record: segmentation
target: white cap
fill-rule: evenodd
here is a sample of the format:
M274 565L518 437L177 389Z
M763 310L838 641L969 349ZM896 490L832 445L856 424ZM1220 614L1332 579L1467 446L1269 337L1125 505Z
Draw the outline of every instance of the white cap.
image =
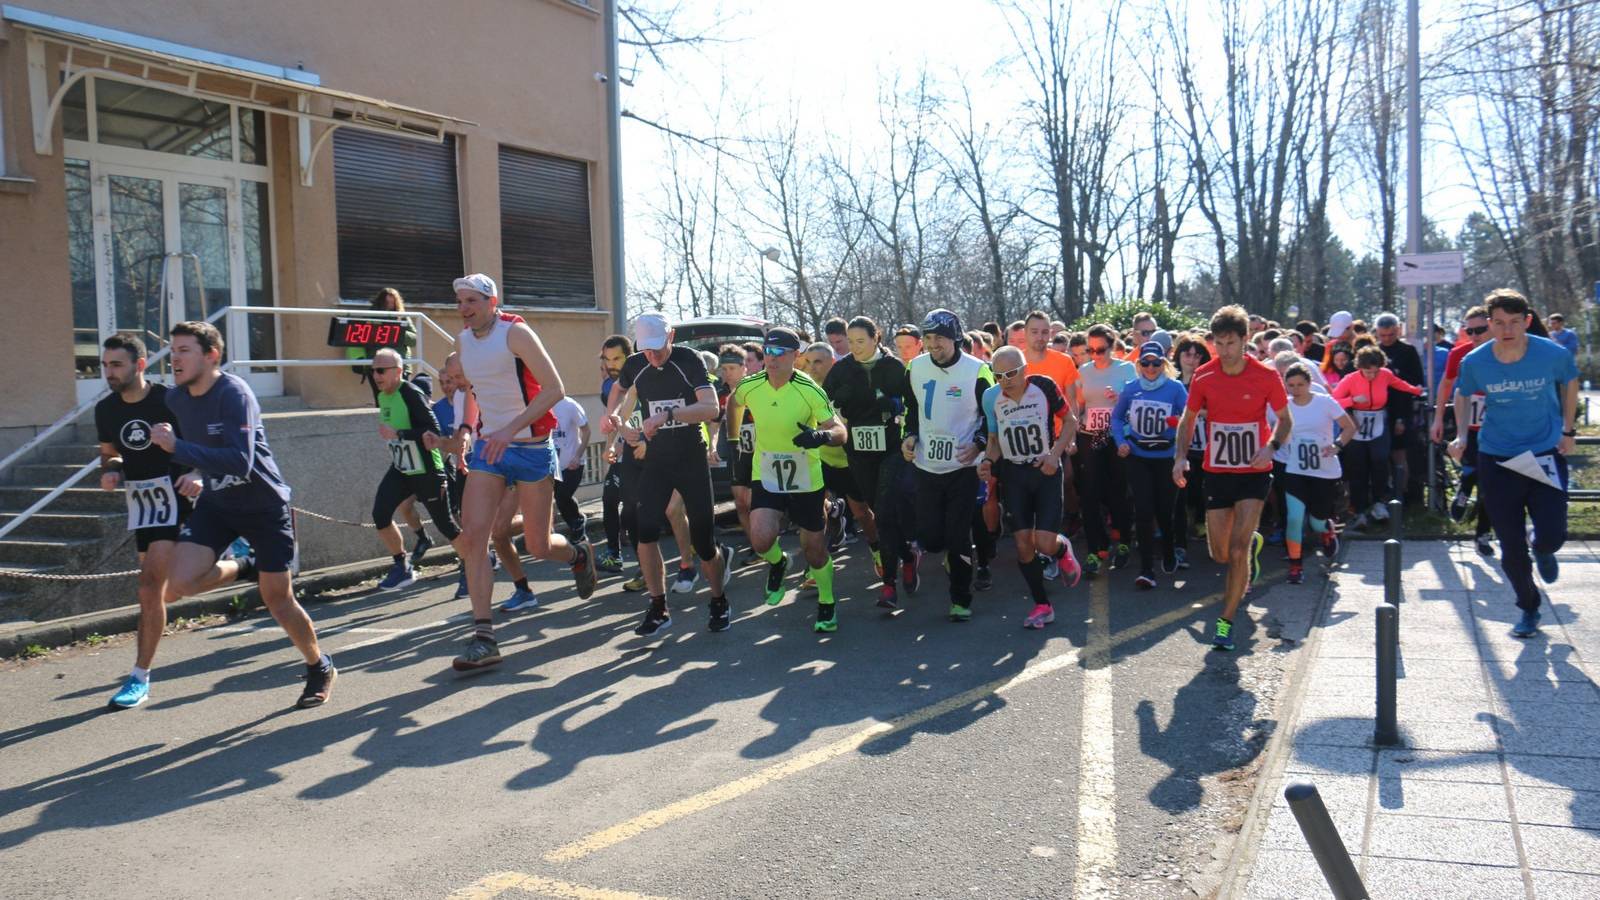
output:
M482 294L487 297L498 297L498 291L495 281L486 274L476 273L455 279L453 283L453 290L468 289Z
M656 311L640 314L634 321L635 347L640 350L659 350L666 346L671 326L664 314Z
M1329 320L1328 333L1329 337L1338 337L1348 330L1353 321L1353 317L1350 312L1341 310L1334 313Z

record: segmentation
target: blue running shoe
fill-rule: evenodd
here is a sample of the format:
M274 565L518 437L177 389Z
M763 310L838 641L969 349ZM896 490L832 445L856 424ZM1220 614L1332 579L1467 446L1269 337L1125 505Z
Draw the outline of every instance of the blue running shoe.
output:
M147 700L149 692L149 682L139 680L129 675L118 692L113 697L110 701L110 705L117 708L126 709L136 707Z
M539 604L539 599L533 591L518 588L500 607L501 613L515 613L536 608Z
M1533 554L1537 571L1541 579L1547 584L1553 584L1558 580L1560 571L1559 561L1554 553L1543 553L1535 551Z
M1531 638L1539 632L1538 624L1542 615L1536 610L1524 610L1523 615L1511 631L1512 636L1520 638Z
M393 564L390 570L378 586L378 590L383 591L400 589L416 582L414 571L408 561L402 560Z
M459 600L469 597L469 592L466 573L463 566L459 573L458 582L454 599Z

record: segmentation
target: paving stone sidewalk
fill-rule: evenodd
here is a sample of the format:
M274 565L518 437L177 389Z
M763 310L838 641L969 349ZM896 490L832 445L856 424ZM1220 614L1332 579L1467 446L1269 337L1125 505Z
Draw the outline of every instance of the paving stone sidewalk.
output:
M1403 747L1378 749L1372 743L1375 696L1375 611L1383 601L1381 543L1357 542L1332 576L1330 602L1310 642L1301 704L1281 724L1289 744L1281 764L1266 772L1275 801L1251 839L1260 843L1238 894L1253 900L1332 896L1281 794L1286 783L1307 778L1316 784L1371 896L1381 898L1600 898L1600 891L1600 646L1600 545L1573 541L1560 553L1561 579L1548 589L1541 635L1525 642L1508 635L1519 610L1496 561L1478 556L1471 543L1422 541L1405 543L1398 712Z

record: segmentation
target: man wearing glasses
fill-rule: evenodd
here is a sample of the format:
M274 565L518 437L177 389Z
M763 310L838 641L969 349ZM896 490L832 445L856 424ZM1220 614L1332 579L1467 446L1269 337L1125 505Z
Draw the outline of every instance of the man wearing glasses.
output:
M1436 443L1444 444L1445 432L1444 418L1446 409L1451 407L1451 400L1462 362L1471 351L1489 341L1488 309L1477 305L1467 311L1462 330L1466 339L1457 342L1448 353L1443 376L1438 383L1437 404L1430 429L1430 439ZM1465 449L1461 462L1458 489L1448 509L1452 518L1459 522L1466 517L1477 480L1478 436L1484 413L1484 395L1480 391L1470 396ZM1481 556L1492 556L1494 551L1487 512L1480 504L1475 519L1475 545ZM1459 437L1464 423L1456 422L1456 430Z

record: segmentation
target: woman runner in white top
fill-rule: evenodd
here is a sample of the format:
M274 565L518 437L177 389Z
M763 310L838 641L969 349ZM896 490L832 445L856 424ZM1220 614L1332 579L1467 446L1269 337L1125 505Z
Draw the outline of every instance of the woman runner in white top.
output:
M1285 377L1292 422L1291 438L1275 453L1275 460L1285 465L1284 490L1287 509L1285 541L1289 556L1289 584L1303 582L1302 538L1307 519L1324 555L1330 559L1337 553L1338 540L1329 518L1333 510L1337 482L1341 476L1339 452L1355 435L1355 424L1339 403L1324 393L1314 392L1310 367L1297 361L1288 368Z

